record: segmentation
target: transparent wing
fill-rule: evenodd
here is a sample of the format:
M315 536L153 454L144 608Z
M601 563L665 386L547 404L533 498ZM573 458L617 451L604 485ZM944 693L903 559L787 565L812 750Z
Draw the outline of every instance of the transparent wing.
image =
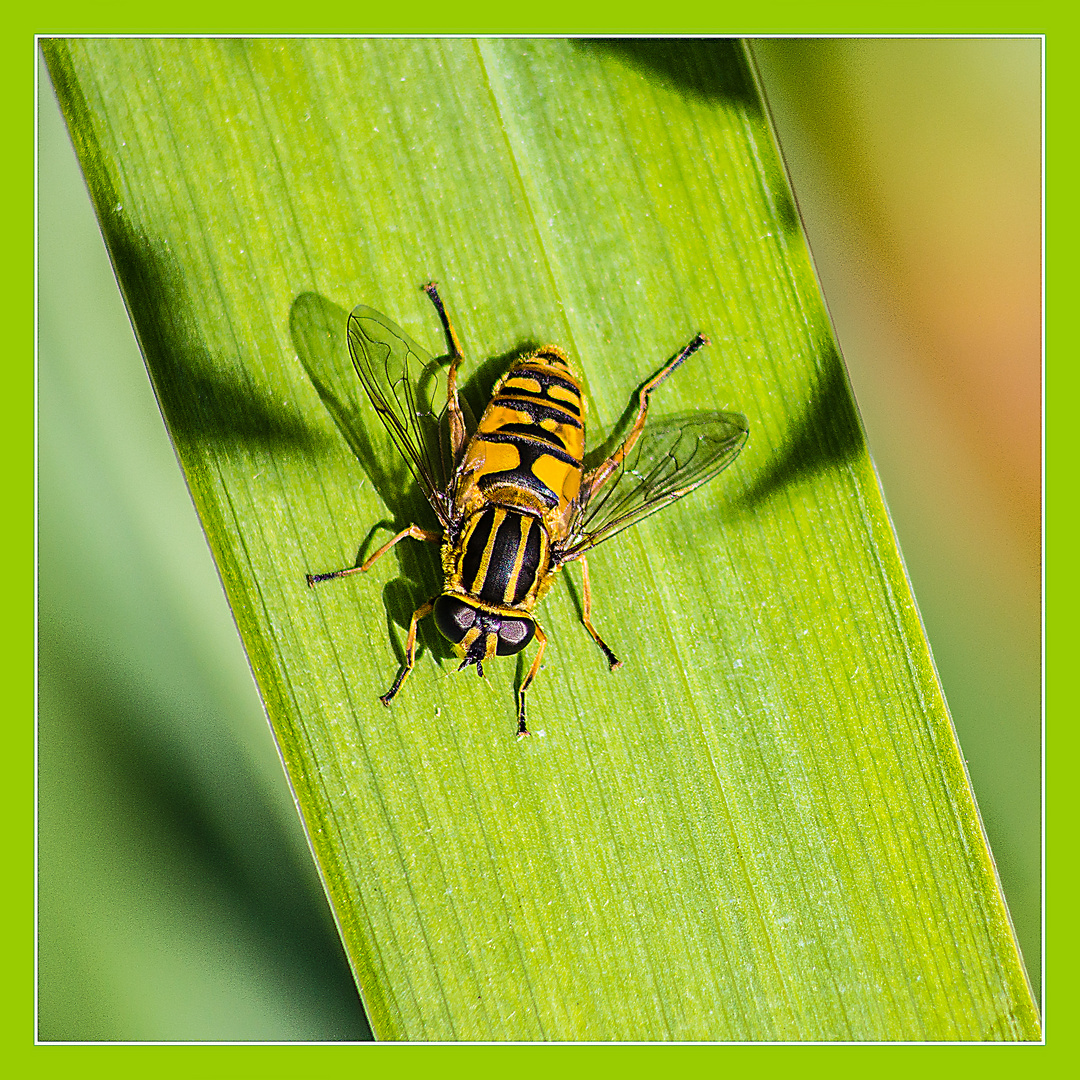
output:
M573 560L603 541L685 495L714 477L735 459L748 437L748 422L741 414L714 412L668 418L646 426L636 445L608 483L578 514L566 539L555 551L559 563Z
M450 500L446 493L451 468L447 426L444 422L446 409L446 374L442 366L386 316L367 306L359 305L350 314L347 327L348 345L355 369L374 407L417 482L444 525L449 524Z

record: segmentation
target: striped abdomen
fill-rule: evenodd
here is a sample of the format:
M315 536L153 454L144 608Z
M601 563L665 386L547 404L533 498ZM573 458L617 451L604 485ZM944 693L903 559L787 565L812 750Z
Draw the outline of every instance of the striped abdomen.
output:
M463 457L460 475L467 478L467 489L458 496L465 504L474 486L491 502L530 508L543 515L566 507L579 495L584 447L581 388L560 350L548 347L514 366L497 386Z

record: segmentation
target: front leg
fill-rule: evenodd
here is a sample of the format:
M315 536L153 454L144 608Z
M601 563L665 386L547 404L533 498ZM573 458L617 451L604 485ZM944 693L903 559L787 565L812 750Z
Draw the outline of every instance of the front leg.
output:
M424 604L413 613L407 638L405 663L391 687L385 694L380 696L380 701L388 707L414 665L416 648L417 627L419 620L432 612L434 604L434 598Z
M591 586L587 558L583 554L580 558L583 571L584 585L584 602L583 623L590 634L603 652L609 663L610 670L614 670L621 666L621 661L617 659L613 652L601 637L593 625L591 619Z
M528 688L538 672L542 657L546 648L547 636L537 622L535 626L535 637L539 644L539 648L532 664L518 691L518 730L517 734L519 738L530 735L526 724L525 695Z

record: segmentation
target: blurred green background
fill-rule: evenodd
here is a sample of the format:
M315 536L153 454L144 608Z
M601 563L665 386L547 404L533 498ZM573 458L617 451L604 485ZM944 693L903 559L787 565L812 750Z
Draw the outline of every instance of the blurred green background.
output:
M39 1037L43 1039L360 1039L367 1028L224 597L155 403L55 100L42 68L39 129ZM1034 39L862 40L766 40L753 46L796 194L1036 993L1041 972L1041 41Z

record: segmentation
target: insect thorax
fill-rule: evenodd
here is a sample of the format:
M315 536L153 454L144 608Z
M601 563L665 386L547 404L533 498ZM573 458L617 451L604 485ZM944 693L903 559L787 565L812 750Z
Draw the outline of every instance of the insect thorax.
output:
M538 598L539 590L549 575L550 555L550 539L543 523L535 514L521 512L511 507L487 505L465 520L458 544L444 547L445 591L471 596L491 607L530 611Z

